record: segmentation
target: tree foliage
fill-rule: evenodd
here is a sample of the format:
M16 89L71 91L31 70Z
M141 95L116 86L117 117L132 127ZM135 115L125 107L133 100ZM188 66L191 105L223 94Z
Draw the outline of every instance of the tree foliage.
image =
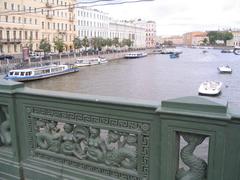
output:
M80 49L82 46L82 41L78 38L74 38L73 42L74 48L75 49Z
M231 32L225 31L219 32L221 31L209 31L207 35L209 39L209 43L212 45L215 45L217 40L223 40L225 45L226 45L227 40L231 40L233 38L233 34Z
M89 41L86 35L82 40L82 44L85 48L85 50L88 46L89 48Z
M132 39L123 39L121 43L123 45L121 46L126 46L131 47L133 45L133 41L130 40Z
M54 41L54 46L59 52L63 52L65 44L64 46L64 44L63 40L57 37L56 37Z
M51 46L48 40L45 38L46 39L42 39L40 42L39 48L43 50L45 54L45 52L50 52L51 50Z
M118 47L120 45L119 40L120 39L116 37L112 40L112 44L116 47Z

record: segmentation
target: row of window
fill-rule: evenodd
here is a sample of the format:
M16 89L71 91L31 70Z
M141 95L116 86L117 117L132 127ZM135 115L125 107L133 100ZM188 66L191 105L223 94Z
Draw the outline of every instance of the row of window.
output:
M31 31L20 31L22 30L18 31L14 30L13 31L7 30L6 31L0 30L0 40L5 39L9 40L11 39L15 40L18 39L22 40L23 39L27 40L32 39L38 40L38 32L36 31L37 32Z
M53 22L55 23L46 22L48 23L42 22L42 29L48 28L46 29L51 30L58 30L73 31L71 30L75 31L76 29L75 30L75 25L61 23L57 23Z
M54 16L61 17L62 17L68 18L68 14L70 18L71 14L72 13L63 12L69 9L62 9L62 11L58 10L47 10L43 8L39 9L40 8L34 8L30 6L27 8L24 4L22 7L19 5L11 4L11 6L10 10L15 11L21 12L20 11L32 13L41 13L42 15L46 15L50 14ZM4 9L7 10L8 10L7 2L4 2Z
M106 16L96 13L92 12L88 12L79 10L77 12L78 16L85 17L86 17L102 20L109 20L109 18L110 17Z
M108 24L104 23L95 22L82 20L80 20L82 21L78 20L78 25L81 26L98 27L96 28L107 28L108 26Z

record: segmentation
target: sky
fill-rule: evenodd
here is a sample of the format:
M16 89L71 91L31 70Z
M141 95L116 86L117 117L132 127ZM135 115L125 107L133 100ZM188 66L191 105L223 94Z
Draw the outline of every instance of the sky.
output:
M123 4L104 6L97 6L93 8L109 13L109 15L115 19L124 20L140 19L147 20L154 20L157 25L157 35L161 36L180 35L187 32L195 31L199 31L229 29L240 29L240 0L155 0L151 1L134 3ZM105 3L109 0L106 0L101 3ZM117 1L127 1L125 0L114 0Z

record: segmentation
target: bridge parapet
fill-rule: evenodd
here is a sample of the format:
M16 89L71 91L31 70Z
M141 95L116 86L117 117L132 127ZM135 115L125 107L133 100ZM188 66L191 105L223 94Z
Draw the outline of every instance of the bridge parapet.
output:
M112 180L116 179L139 180L184 180L188 179L205 180L239 180L239 158L240 147L239 138L240 134L239 129L239 115L230 111L227 103L216 103L204 98L194 97L188 97L165 101L161 103L135 100L125 100L120 98L104 97L24 88L23 84L6 81L2 81L0 85L0 120L0 177L7 179L96 179Z

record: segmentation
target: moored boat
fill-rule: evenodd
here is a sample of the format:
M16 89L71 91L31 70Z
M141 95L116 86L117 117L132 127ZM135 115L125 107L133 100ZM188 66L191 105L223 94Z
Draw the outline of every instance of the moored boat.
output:
M74 62L74 66L78 67L87 66L96 65L106 63L108 62L105 58L99 57L95 58L87 59L77 59L75 63Z
M232 69L227 65L225 66L219 66L218 69L220 73L232 73Z
M24 82L25 81L29 81L41 79L48 78L56 76L62 75L79 71L79 69L71 65L50 65L46 66L36 67L31 68L12 70L10 70L6 76L3 78L9 80L20 81Z
M173 53L169 55L171 59L175 58L179 58L179 53Z
M210 96L219 95L221 91L222 86L222 82L216 81L205 81L201 83L199 89L198 88L199 95L208 95Z
M132 52L125 54L124 57L127 58L138 58L147 56L147 53L143 52Z
M233 53L234 50L232 49L225 49L221 50L221 53Z
M240 55L240 47L235 47L233 51L234 54L239 55Z

